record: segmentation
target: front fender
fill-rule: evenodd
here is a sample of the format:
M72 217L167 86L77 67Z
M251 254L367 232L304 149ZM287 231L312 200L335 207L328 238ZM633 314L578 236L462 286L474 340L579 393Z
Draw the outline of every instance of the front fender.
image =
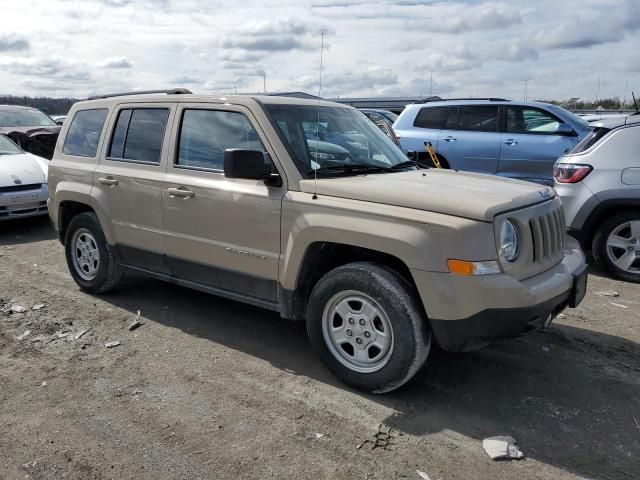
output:
M297 287L298 274L309 246L316 242L328 242L364 248L395 256L410 269L438 272L448 272L447 259L454 258L481 261L495 259L497 255L492 224L452 216L395 206L324 196L314 200L311 194L289 191L283 200L283 219L282 223L280 281L284 288L292 290Z

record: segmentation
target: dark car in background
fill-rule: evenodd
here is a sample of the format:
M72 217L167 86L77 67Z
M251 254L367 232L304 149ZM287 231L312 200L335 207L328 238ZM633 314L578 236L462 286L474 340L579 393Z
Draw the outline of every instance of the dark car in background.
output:
M17 144L21 148L26 151L35 155L48 159L52 158L55 146L61 127L52 119L44 113L37 109L29 107L10 105L0 105L0 134L4 134Z
M381 109L361 108L360 111L362 112L375 123L376 122L384 119L392 123L392 125L399 116L388 110Z

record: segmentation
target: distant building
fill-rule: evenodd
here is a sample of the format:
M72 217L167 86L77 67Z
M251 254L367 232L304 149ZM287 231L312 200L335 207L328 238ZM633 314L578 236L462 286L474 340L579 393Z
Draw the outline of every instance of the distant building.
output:
M441 100L441 98L436 96L424 97L414 96L416 97L357 97L332 98L327 100L352 106L356 108L369 108L390 110L395 113L400 113L406 105L427 100Z

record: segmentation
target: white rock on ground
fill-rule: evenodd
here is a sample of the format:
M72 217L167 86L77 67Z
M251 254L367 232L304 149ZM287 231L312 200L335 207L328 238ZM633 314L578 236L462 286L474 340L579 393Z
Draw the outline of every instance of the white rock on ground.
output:
M485 451L493 460L510 459L520 459L524 458L524 453L518 448L516 440L510 436L493 436L495 437L490 437L483 440L483 447Z

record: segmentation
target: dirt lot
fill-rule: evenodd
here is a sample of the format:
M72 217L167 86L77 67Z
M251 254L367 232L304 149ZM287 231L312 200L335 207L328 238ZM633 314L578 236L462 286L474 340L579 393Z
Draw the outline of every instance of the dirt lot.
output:
M640 479L640 285L623 284L592 272L588 297L579 309L569 311L545 333L538 333L468 354L435 353L417 379L401 391L385 396L368 396L347 389L328 374L309 349L303 325L282 320L272 313L153 280L133 279L126 288L99 298L80 292L67 273L63 250L44 219L0 225L0 478L255 479L374 479L419 478L416 470L427 472L431 479ZM493 463L482 450L482 438L500 433L515 436L528 459ZM126 329L140 309L143 326L133 331ZM25 313L10 313L12 304L29 308ZM606 290L618 291L617 299L598 294ZM118 341L122 344L107 350L105 342Z

